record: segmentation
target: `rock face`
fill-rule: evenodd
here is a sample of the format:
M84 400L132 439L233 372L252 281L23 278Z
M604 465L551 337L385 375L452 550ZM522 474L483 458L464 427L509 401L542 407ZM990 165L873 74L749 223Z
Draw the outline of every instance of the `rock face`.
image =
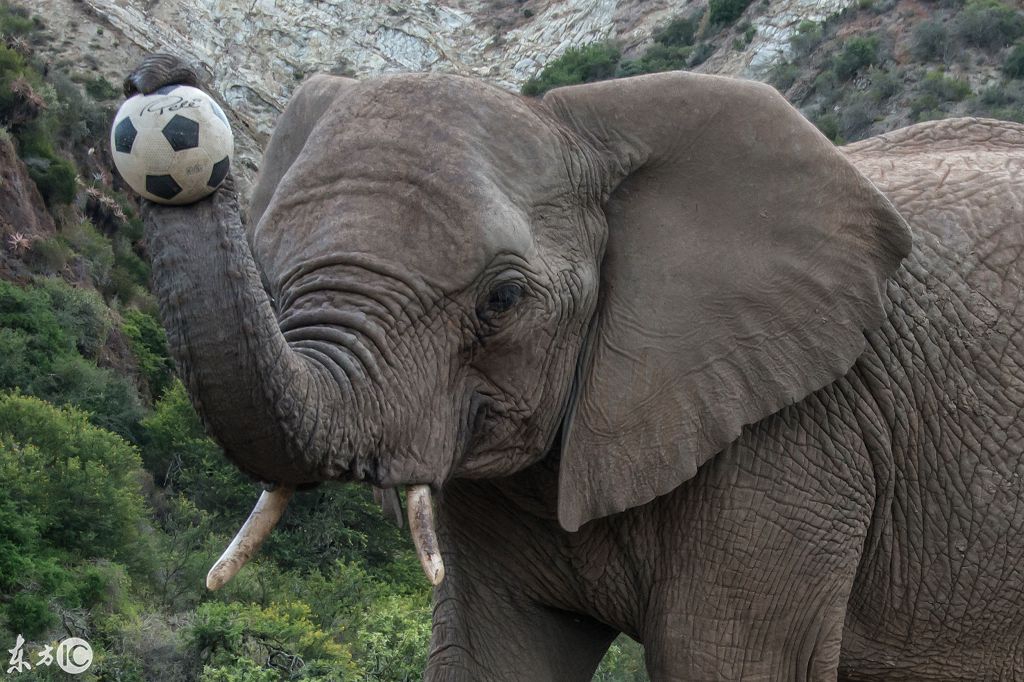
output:
M359 76L391 72L434 70L478 76L513 90L570 47L610 38L620 41L627 52L645 43L658 25L678 14L699 11L707 0L448 0L444 2L397 0L382 3L346 0L164 0L38 0L50 16L62 16L70 29L81 33L90 23L107 29L106 43L116 48L113 66L123 76L125 54L158 50L176 53L200 65L235 118L237 149L236 171L243 185L252 179L268 134L292 91L309 73L320 72ZM761 0L750 5L743 19L758 28L752 43L741 51L732 50L730 39L719 40L719 50L700 70L737 75L757 75L776 61L786 49L789 36L802 19L819 20L850 4L853 0Z
M56 233L54 222L24 164L18 156L9 138L0 133L0 241L0 279L15 280L27 278L28 271L23 262L23 258L28 255L36 242L54 237Z

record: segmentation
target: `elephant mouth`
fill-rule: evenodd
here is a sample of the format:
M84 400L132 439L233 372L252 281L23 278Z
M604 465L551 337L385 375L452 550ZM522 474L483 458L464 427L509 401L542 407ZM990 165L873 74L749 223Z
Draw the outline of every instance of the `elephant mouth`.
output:
M279 486L262 493L251 513L227 548L209 571L206 581L207 588L213 591L219 589L234 577L256 553L278 523L295 491L295 487ZM429 582L436 587L444 580L445 570L438 543L433 512L432 493L429 485L419 484L406 486L407 515L410 531L419 561ZM401 510L396 488L387 488L380 491L386 512L389 506L401 519Z
M206 583L208 589L216 591L226 584L251 560L282 517L297 488L290 485L279 485L262 493L251 513L226 549L208 572ZM437 587L444 580L445 568L439 547L433 510L433 496L430 484L411 484L405 486L406 498L405 516L420 564L430 584ZM464 426L461 447L463 458L468 456L493 417L493 401L482 393L472 392ZM397 486L379 487L373 486L374 496L386 516L392 518L398 526L402 526L403 513ZM362 481L369 483L372 477L366 477Z

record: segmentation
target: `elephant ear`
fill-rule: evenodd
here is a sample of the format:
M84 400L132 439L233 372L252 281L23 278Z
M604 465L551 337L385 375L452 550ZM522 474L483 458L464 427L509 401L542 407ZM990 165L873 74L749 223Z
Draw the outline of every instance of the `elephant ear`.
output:
M295 92L278 121L264 154L258 179L253 189L248 213L250 230L255 230L280 181L299 155L315 125L330 105L345 89L357 83L355 79L318 74L305 81Z
M744 426L754 423L846 374L865 346L864 331L879 325L884 314L885 283L911 248L909 228L885 197L771 87L747 81L677 72L556 89L543 102L596 152L609 180L605 211L608 227L598 302L563 429L558 516L563 527L572 532L590 520L643 504L693 478L699 466L736 440Z

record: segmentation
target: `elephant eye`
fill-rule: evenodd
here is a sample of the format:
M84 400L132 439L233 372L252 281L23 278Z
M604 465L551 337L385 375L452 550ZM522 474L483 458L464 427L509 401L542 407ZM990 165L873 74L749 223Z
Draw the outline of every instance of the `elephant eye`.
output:
M490 320L504 313L513 307L521 298L523 294L523 287L520 283L507 282L497 286L491 291L482 307L478 310L478 314L481 319Z

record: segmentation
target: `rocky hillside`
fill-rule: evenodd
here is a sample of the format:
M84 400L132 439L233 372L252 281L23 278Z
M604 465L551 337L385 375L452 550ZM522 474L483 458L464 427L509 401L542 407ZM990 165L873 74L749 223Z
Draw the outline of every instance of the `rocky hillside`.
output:
M130 63L145 51L162 50L179 54L202 66L236 118L241 165L251 177L267 135L289 95L308 73L323 72L360 76L395 71L430 69L480 76L514 90L571 47L612 39L619 42L627 52L642 49L658 27L681 13L699 12L707 0L527 0L513 1L451 0L444 2L400 0L384 3L354 2L346 0L256 0L245 3L184 0L32 0L62 38L53 47L52 59L77 63L116 82ZM789 38L802 21L820 21L850 5L853 0L761 0L747 12L756 31L741 51L732 50L731 40L723 40L704 68L715 72L754 76L764 73L789 51Z
M238 165L243 187L252 179L269 131L293 89L310 73L323 72L357 76L408 70L437 70L479 76L515 90L571 48L611 41L625 58L642 56L662 27L683 16L700 23L695 56L671 67L768 80L781 89L835 140L850 140L928 117L970 113L1013 117L1019 98L1013 83L1005 95L1003 66L1021 32L1019 11L996 0L486 0L355 2L348 0L253 0L245 4L218 0L33 0L32 4L61 39L50 44L51 60L89 70L117 83L127 67L145 51L162 50L178 54L201 66L233 115L238 139ZM845 43L859 35L869 42L854 42L854 52L842 56ZM714 10L716 4L730 13L724 23ZM834 60L848 60L836 75Z

